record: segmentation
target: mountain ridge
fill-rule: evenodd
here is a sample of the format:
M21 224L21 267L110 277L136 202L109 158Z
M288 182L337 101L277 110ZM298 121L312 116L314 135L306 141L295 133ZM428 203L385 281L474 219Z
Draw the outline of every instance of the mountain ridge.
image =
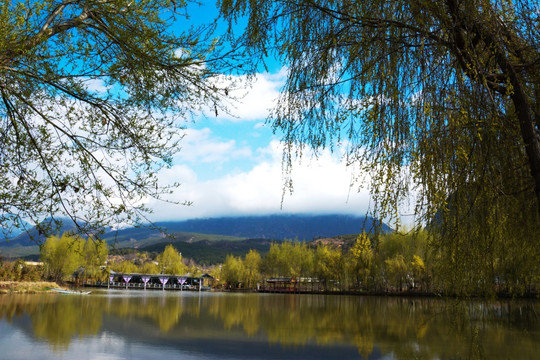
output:
M334 214L322 215L296 214L290 215L280 215L242 216L191 219L177 222L158 222L157 225L166 229L170 232L190 232L240 237L282 240L285 239L310 241L319 237L329 237L337 235L375 231L378 225L372 217ZM382 232L393 231L390 227L383 223L379 225Z
M101 237L115 249L131 248L143 251L161 251L168 243L172 243L186 254L193 253L200 257L207 250L208 260L211 253L219 250L221 260L225 251L230 250L234 253L241 253L250 246L257 248L261 246L268 247L271 241L296 240L309 242L316 239L335 237L341 235L362 233L362 231L371 232L377 229L382 232L391 232L391 228L384 224L377 224L375 220L369 217L361 216L332 214L328 215L286 215L244 216L194 219L179 221L170 221L158 222L154 224L158 229L147 227L131 227L107 232ZM33 253L39 251L36 243L26 233L20 235L13 240L0 242L0 252L13 257L15 253L28 254L30 248L34 247ZM67 222L58 231L59 235L64 231L73 231L73 225ZM43 235L39 241L44 241ZM213 255L212 260L217 259Z

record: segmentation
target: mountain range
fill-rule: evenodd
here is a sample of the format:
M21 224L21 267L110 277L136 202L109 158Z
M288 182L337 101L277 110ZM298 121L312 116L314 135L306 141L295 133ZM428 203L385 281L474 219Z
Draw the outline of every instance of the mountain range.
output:
M224 217L218 218L194 219L177 222L165 222L155 224L172 232L190 232L230 236L246 238L255 238L281 240L285 239L305 241L310 241L316 238L355 233L359 233L363 231L370 232L375 231L376 225L372 218L347 215L268 215L266 216ZM383 231L392 231L389 227L383 224Z
M185 256L209 263L223 259L227 252L240 256L251 248L257 249L262 252L268 249L272 241L292 240L305 241L342 235L359 233L363 231L371 232L376 229L376 221L369 217L332 214L334 215L276 215L210 218L176 221L158 222L154 224L160 230L149 227L133 227L107 232L102 236L116 252L120 249L136 249L140 251L159 252L171 242ZM33 229L30 235L25 233L19 235L12 240L0 242L0 253L7 257L26 256L34 257L40 252L36 243L44 241ZM58 233L75 229L67 219ZM383 232L393 231L385 224L379 224L379 230Z

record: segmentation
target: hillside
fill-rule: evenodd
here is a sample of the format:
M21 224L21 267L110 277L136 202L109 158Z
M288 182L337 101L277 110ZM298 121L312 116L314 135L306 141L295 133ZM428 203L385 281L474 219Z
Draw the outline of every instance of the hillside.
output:
M151 245L140 248L137 250L158 253L162 252L167 245L171 244L181 253L183 257L195 260L197 263L207 265L220 263L224 262L227 255L230 254L243 257L252 249L256 250L262 254L267 253L273 240L265 239L247 239L239 241L217 241L213 242L207 241L192 242L176 241Z
M344 215L270 215L266 216L224 217L220 218L194 219L177 222L168 222L156 223L166 229L171 233L178 232L190 232L233 236L237 237L271 239L281 240L286 239L295 239L308 241L322 237L330 237L338 235L373 231L375 227L374 219L367 217ZM382 224L382 232L392 231L387 225Z
M18 236L13 237L13 233L8 240L4 236L0 241L0 249L6 247L21 247L34 246L40 244L45 240L45 236L39 232L37 228L33 227L27 232L20 232ZM76 228L74 223L70 219L60 218L54 220L59 221L63 224L62 225L57 233L62 233L68 231L75 231ZM44 228L51 227L55 227L55 225L51 224L52 219L47 219L42 222Z
M320 244L320 245L329 246L342 249L344 251L346 251L352 247L358 236L357 232L354 234L339 235L333 237L316 239L311 242L312 246L316 246Z
M231 217L196 219L172 222L160 222L155 224L165 232L144 227L138 228L128 228L116 231L107 232L103 237L114 249L136 249L140 251L161 252L167 244L171 243L187 258L192 258L197 261L205 263L212 263L223 261L227 253L238 255L243 255L251 248L256 249L263 253L267 251L272 240L279 241L286 239L305 241L322 238L330 238L346 234L356 234L361 232L373 230L375 224L371 218L343 215L270 215L265 216ZM36 256L40 250L27 234L21 234L16 238L7 242L0 243L0 255L5 257ZM66 222L61 231L73 230L73 226ZM389 227L383 224L381 231L392 231Z
M32 226L28 223L22 220L18 219L14 216L9 214L2 215L2 220L0 224L0 243L10 240L14 239L18 236L24 233L24 229L30 229Z

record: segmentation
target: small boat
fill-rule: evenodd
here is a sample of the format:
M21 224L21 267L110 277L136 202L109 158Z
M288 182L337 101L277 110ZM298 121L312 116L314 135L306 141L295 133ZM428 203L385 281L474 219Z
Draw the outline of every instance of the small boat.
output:
M90 291L79 291L67 290L55 288L52 289L52 291L63 294L68 294L85 295L90 294Z

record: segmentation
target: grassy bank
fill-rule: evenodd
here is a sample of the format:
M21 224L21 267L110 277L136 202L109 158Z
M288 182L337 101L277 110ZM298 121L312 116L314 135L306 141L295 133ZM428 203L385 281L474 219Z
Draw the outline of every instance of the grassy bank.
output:
M10 281L0 281L0 294L22 293L23 294L42 293L49 292L53 288L60 288L55 282L35 281L22 282Z

